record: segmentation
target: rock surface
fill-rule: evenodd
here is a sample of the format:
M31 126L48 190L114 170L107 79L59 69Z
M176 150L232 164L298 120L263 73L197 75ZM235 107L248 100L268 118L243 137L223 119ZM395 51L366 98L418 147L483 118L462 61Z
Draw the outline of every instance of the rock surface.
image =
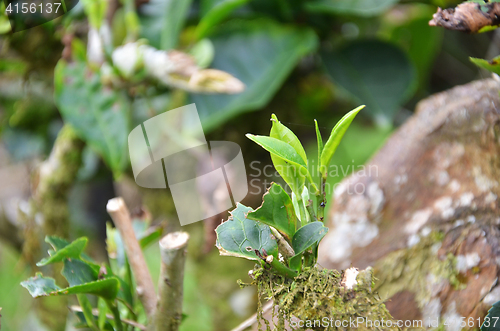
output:
M396 319L421 319L431 321L439 316L452 322L446 330L461 330L454 320L464 317L482 318L494 302L500 300L500 287L497 282L500 271L500 209L498 197L500 193L500 83L492 78L470 83L430 97L418 104L416 114L401 126L366 166L370 171L360 172L344 180L334 193L334 201L329 216L330 231L320 246L320 263L323 267L342 269L352 266L362 269L372 265L375 269L376 287L382 297L389 299L387 306Z

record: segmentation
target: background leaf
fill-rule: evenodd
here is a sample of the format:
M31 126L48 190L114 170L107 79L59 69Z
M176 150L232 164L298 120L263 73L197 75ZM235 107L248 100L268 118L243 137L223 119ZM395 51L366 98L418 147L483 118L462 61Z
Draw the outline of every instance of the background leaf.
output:
M216 230L217 238L217 246L221 255L243 257L252 260L260 260L254 252L255 249L261 252L264 248L268 255L274 255L277 259L278 249L276 240L272 239L272 235L269 226L246 218L246 214L252 211L253 209L238 203L237 208L230 212L231 216L228 220L219 225Z
M308 28L296 28L282 25L266 19L252 21L242 20L234 20L220 26L214 34L209 37L214 44L215 54L211 67L228 72L243 82L247 86L243 92L235 95L214 95L190 94L191 102L195 102L206 133L218 125L242 112L258 109L266 105L302 57L311 52L317 47L317 38L314 32Z
M71 124L80 137L96 151L100 154L116 175L120 174L129 163L127 148L128 137L130 125L130 103L124 92L105 87L101 83L99 74L92 73L85 63L79 62L67 63L62 59L55 68L55 100L65 122Z
M195 32L197 39L201 39L205 37L214 26L228 16L232 12L239 7L247 3L250 0L221 0L223 1L218 1L208 8L206 8L210 5L201 6L206 10L196 28ZM206 2L214 2L212 1L203 1Z
M178 38L186 19L191 2L191 0L151 0L146 3L141 5L138 11L141 28L141 37L148 39L149 44L159 49L169 50L174 48L177 44Z
M410 98L417 84L415 70L405 53L394 45L379 41L378 40L355 42L336 52L322 52L322 58L328 73L334 81L347 90L363 104L367 105L367 113L371 114L379 125L386 126L390 125L395 114L404 102Z
M290 241L296 231L300 226L291 200L289 196L279 184L272 183L267 192L263 196L263 202L261 206L254 211L248 213L247 218L253 220L266 224L275 228L281 233Z
M398 0L319 0L306 3L307 10L314 12L320 12L344 15L354 15L366 17L370 16L374 16L382 13L398 2Z

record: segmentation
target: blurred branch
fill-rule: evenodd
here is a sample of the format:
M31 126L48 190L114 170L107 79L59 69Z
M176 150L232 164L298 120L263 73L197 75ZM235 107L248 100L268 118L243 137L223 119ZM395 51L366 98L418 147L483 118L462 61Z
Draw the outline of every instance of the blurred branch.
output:
M158 288L159 292L158 309L155 314L154 329L158 331L178 331L182 318L183 286L184 270L189 234L185 232L175 232L167 235L160 241L161 261L161 270Z
M496 26L500 25L500 3L495 2L486 4L481 4L469 2L459 4L456 8L444 9L438 8L438 11L433 15L433 19L429 23L430 26L440 26L447 29L460 31L468 33L473 33L482 32L483 29L496 28Z
M138 241L136 237L132 226L132 222L129 211L124 201L121 197L117 197L108 201L106 208L119 232L120 232L131 268L137 283L137 291L148 317L152 317L155 310L157 300L154 285L146 263Z
M42 214L43 218L43 227L45 235L54 235L66 238L69 236L69 226L68 195L71 188L74 183L81 164L81 160L84 143L78 137L73 128L68 125L64 125L60 131L54 145L51 153L48 159L42 163L39 169L39 177L38 184L33 199L36 205L36 210Z

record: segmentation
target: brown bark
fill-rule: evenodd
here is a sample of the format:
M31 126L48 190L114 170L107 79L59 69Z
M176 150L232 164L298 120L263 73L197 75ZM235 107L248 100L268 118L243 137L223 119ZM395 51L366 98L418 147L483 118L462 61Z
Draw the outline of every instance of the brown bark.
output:
M418 104L416 114L403 125L363 169L345 180L336 188L334 202L329 214L329 232L320 245L320 264L325 267L341 269L351 266L365 268L370 265L375 267L376 287L382 296L390 299L387 305L390 311L396 318L405 319L459 316L476 318L483 317L488 308L500 298L500 288L497 284L497 278L500 274L500 207L498 203L500 170L500 82L491 79L470 83L430 97Z

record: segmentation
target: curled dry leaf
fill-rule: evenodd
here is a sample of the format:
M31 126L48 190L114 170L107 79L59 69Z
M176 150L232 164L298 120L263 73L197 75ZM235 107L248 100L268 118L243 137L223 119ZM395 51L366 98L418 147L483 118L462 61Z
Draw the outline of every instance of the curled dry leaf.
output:
M495 3L482 4L467 2L459 5L455 8L445 9L438 8L438 11L433 15L433 19L429 23L430 26L440 26L452 30L456 30L468 33L475 33L484 31L485 28L492 27L500 25L500 3L495 2Z

